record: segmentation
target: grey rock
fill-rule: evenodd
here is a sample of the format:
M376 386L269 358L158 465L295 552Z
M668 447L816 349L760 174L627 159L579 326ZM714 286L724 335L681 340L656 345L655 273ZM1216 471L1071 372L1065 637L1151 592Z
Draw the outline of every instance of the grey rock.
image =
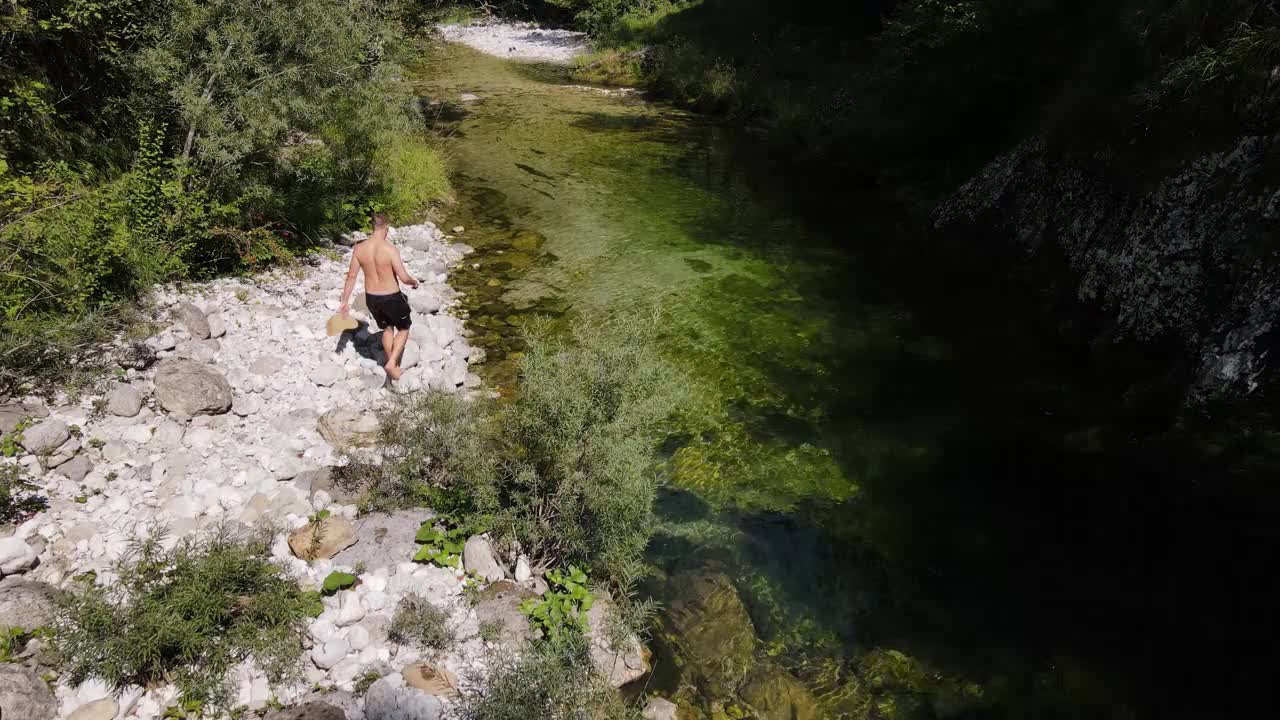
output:
M380 679L372 684L366 694L364 711L367 720L438 720L442 717L444 706L440 699L404 685L402 677L398 673Z
M503 628L499 639L508 649L518 652L530 636L529 618L520 610L520 602L537 596L534 592L509 581L501 580L486 587L477 596L477 601L474 609L478 623L482 624L495 623Z
M155 395L162 407L171 412L189 416L226 413L232 404L231 388L224 376L213 367L187 360L177 359L167 359L161 362L155 376Z
M468 538L464 546L463 557L464 568L489 582L493 582L503 579L505 575L503 568L495 559L493 549L487 538L478 535Z
M14 432L21 421L29 415L26 408L19 403L9 402L11 403L0 404L0 434L6 434Z
M598 597L587 614L588 631L587 636L591 645L591 655L593 663L599 672L615 687L621 687L645 675L649 669L649 665L644 648L636 636L630 635L621 646L615 646L609 640L609 623L616 610L608 597Z
M224 336L226 332L225 322L221 314L215 314L207 315L207 321L209 328L211 338L218 338Z
M178 305L176 309L180 321L190 335L196 339L206 339L210 337L210 329L207 317L201 309L189 302L183 302Z
M373 446L378 442L380 429L377 417L372 411L349 408L334 408L320 417L317 424L318 434L336 449L341 450Z
M420 291L412 294L409 298L409 302L411 309L415 312L427 314L433 314L439 312L443 306L443 302L439 295L434 292L426 291Z
M418 343L410 338L406 343L400 359L400 368L407 370L417 366L421 355Z
M56 590L48 584L10 576L0 582L0 629L18 627L30 629L49 625L52 619L53 600Z
M70 438L70 430L67 424L57 419L47 419L26 429L22 433L22 446L31 453L39 454L53 451Z
M72 459L81 448L81 443L76 437L70 437L53 451L45 460L45 464L46 468L54 468L59 466Z
M640 714L643 720L677 720L678 706L670 701L663 698L655 697L651 697Z
M108 395L108 412L114 415L122 417L133 417L138 414L142 406L143 398L140 392L131 386L120 384Z
M352 692L337 690L327 691L314 691L301 698L301 704L318 703L330 705L339 709L345 714L346 720L365 720L365 715L358 699Z
M358 541L350 521L340 516L330 516L318 521L310 523L291 532L288 537L288 544L295 556L305 560L326 559L333 558L338 552L351 546Z
M432 517L430 511L407 509L388 512L371 513L360 517L353 522L356 536L360 538L360 542L340 552L332 558L336 565L356 565L361 563L370 568L392 567L413 557L419 546L413 541L420 526Z
M249 365L250 372L262 376L269 376L274 374L288 365L288 361L278 357L264 356L256 359Z
M339 708L325 702L313 701L289 708L281 709L267 713L263 720L348 720L347 715Z
M93 469L93 463L85 454L81 453L59 466L57 471L72 481L77 483L83 480Z
M54 697L47 684L34 672L13 664L0 665L0 718L20 720L55 720L57 709L57 705Z

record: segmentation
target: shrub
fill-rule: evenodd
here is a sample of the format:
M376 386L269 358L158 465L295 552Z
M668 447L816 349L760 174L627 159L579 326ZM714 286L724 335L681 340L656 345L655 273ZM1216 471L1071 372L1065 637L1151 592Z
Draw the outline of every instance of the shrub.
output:
M438 152L421 138L407 134L394 134L384 140L375 155L374 166L375 184L380 188L374 192L374 202L390 215L393 222L407 222L425 209L431 201L445 197L448 193L449 187L445 166Z
M457 720L525 720L529 718L546 718L558 720L632 720L640 717L638 710L624 702L619 693L596 672L590 658L588 642L580 636L566 635L562 641L542 643L528 647L521 655L497 654L489 659L488 676L485 683L466 692L456 706Z
M0 465L0 523L20 522L46 506L44 499L29 492L37 487L28 481L24 468L15 464Z
M652 507L660 476L654 453L662 424L685 399L685 381L652 347L657 321L630 315L606 321L577 323L567 336L552 338L546 325L530 329L517 402L503 408L435 393L398 405L383 422L386 460L375 484L389 492L439 503L454 514L480 518L505 540L516 540L541 563L576 562L590 568L594 574L624 588L641 574L641 556L651 534Z
M387 631L389 640L404 645L413 645L438 651L446 651L454 645L455 637L446 613L433 605L421 596L409 595L402 599L397 607Z
M71 683L97 678L115 688L171 681L179 687L183 701L224 708L230 702L227 671L250 656L274 683L295 675L302 647L300 631L312 603L283 569L270 560L271 532L239 535L224 527L203 538L182 540L171 550L165 550L162 530L135 541L129 553L114 568L118 580L110 585L78 585L61 596L56 604L55 644Z

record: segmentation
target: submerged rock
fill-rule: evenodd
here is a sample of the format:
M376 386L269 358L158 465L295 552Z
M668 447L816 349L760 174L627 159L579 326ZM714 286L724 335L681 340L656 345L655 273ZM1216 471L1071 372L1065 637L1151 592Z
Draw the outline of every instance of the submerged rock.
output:
M726 575L706 570L689 570L672 577L668 583L671 593L667 603L668 610L663 621L662 637L684 662L689 681L696 685L704 695L713 700L731 697L754 665L754 653L757 639L754 627L734 585Z
M739 692L740 696L754 708L757 720L817 720L820 716L818 701L804 684L781 668L772 664L761 664L750 672Z

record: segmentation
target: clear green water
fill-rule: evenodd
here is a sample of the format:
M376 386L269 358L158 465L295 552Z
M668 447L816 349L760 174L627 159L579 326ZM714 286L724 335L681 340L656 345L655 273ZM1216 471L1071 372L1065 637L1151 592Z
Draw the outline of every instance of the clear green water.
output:
M659 103L571 86L553 69L514 65L461 48L432 48L418 74L424 105L458 173L459 202L445 222L468 227L461 237L481 250L466 275L477 342L488 349L491 382L509 382L511 359L520 349L510 330L524 314L660 305L669 328L666 347L698 382L708 413L670 446L673 478L659 505L663 520L651 554L663 572L708 562L728 573L746 602L761 640L761 655L773 657L815 690L832 716L877 717L1106 715L1114 711L1104 668L1076 659L1095 656L1093 610L1051 617L1077 600L1057 579L1096 580L1089 538L1063 549L1072 528L1052 528L1040 503L1078 502L1088 483L1070 486L1095 439L1078 409L1088 396L1019 335L1015 319L988 307L1004 300L980 291L959 303L893 249L900 229L868 208L851 206L837 176L808 183L804 197L789 197L786 181L753 187L750 145L732 141L712 122ZM677 691L674 661L660 657L651 688ZM1032 474L1064 493L1028 500L1018 485Z

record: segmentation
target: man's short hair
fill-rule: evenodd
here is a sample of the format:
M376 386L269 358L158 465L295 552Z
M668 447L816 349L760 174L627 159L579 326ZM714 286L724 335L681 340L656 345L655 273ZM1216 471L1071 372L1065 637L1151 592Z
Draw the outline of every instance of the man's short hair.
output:
M375 229L388 225L389 221L388 215L385 212L379 211L372 214L372 224Z

